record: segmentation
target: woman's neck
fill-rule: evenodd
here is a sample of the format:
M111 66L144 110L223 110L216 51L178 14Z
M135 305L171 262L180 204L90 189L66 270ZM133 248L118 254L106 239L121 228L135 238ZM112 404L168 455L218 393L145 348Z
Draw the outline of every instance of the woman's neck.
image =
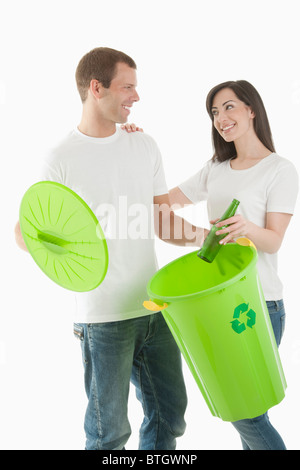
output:
M266 148L258 138L254 139L253 138L248 140L246 139L240 139L234 142L236 150L237 157L231 161L231 167L235 169L245 169L255 165L259 161L268 156L272 153L268 148Z

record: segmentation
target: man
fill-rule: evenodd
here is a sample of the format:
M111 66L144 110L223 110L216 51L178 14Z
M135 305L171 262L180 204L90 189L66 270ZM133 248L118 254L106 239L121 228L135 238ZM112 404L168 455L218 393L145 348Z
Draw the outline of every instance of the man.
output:
M144 418L140 433L140 449L175 449L177 437L185 431L184 415L186 407L186 393L182 374L180 353L160 311L150 314L143 307L143 301L147 298L146 285L157 269L151 228L155 224L155 232L163 240L180 245L191 244L199 247L203 238L203 230L196 228L174 215L170 208L168 193L159 150L151 137L142 133L129 134L121 130L116 123L126 123L133 104L140 99L137 93L136 65L132 59L120 51L100 47L89 52L79 62L76 73L77 86L83 105L81 123L51 153L47 160L43 178L61 183L71 188L87 202L98 218L107 239L109 256L109 265L106 277L98 288L90 292L77 294L77 315L74 331L81 341L85 374L85 385L88 401L85 419L86 449L103 449L116 450L123 449L131 433L127 415L127 407L130 379L136 387L136 394L143 406ZM19 246L26 249L17 223L16 236ZM132 219L137 213L140 209L138 223Z

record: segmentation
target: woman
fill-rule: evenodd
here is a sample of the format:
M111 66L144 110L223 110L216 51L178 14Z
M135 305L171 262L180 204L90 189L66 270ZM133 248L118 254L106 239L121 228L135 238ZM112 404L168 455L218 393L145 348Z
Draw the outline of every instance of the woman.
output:
M216 225L221 227L225 224L230 224L227 228L218 230L217 234L227 234L220 243L224 243L241 236L249 238L255 245L258 251L258 260L257 267L270 316L277 344L279 346L284 328L285 312L282 297L282 284L277 273L277 253L281 245L284 235L292 216L298 191L298 177L294 166L288 160L276 155L267 115L262 100L256 89L246 80L224 82L214 87L208 94L206 104L208 113L212 121L212 137L214 149L214 155L200 171L186 181L170 191L171 204L181 205L195 204L206 199L209 218L212 224L220 217L234 197L240 201L238 213L233 217ZM256 418L238 421L233 424L240 434L243 448L249 450L282 450L286 449L282 438L270 423L267 413Z
M171 203L190 204L207 199L209 217L212 221L218 218L233 198L240 200L239 214L226 221L231 226L216 233L228 233L221 243L225 243L239 236L244 236L253 241L258 251L258 269L278 347L283 333L285 313L282 297L282 285L277 273L277 254L292 216L298 189L298 181L295 168L290 162L276 155L266 111L257 90L249 83L243 80L226 82L216 86L208 94L206 104L208 113L212 121L212 133L214 149L214 156L200 172L170 192ZM256 418L234 422L234 427L239 431L244 449L283 450L285 446L282 439L270 423L267 413ZM219 226L225 225L222 221Z

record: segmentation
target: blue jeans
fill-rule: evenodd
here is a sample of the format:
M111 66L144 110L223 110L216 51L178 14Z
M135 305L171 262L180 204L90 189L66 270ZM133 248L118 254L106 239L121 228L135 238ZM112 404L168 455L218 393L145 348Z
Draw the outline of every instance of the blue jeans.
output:
M268 414L266 413L253 419L248 419L237 421L232 423L239 433L242 441L243 450L287 450L281 437L269 421ZM279 346L284 331L285 321L285 312L283 300L277 301L266 301L277 345Z
M181 354L161 313L157 313L137 318L109 323L74 324L74 332L81 342L85 376L85 387L88 399L88 404L85 418L86 450L118 450L123 449L131 433L131 429L127 414L127 409L130 381L135 385L137 398L142 403L144 418L140 431L140 450L167 449L176 449L176 437L181 436L185 430L184 414L187 406L187 400L181 365Z

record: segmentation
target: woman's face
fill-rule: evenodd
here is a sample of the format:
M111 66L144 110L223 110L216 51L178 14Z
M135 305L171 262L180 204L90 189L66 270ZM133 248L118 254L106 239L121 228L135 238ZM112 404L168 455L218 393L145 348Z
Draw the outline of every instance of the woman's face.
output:
M214 125L216 129L225 141L230 142L234 141L244 136L249 133L254 133L253 122L255 115L251 108L242 101L238 99L234 92L229 88L225 88L217 92L213 100L212 107L212 112L214 120Z

